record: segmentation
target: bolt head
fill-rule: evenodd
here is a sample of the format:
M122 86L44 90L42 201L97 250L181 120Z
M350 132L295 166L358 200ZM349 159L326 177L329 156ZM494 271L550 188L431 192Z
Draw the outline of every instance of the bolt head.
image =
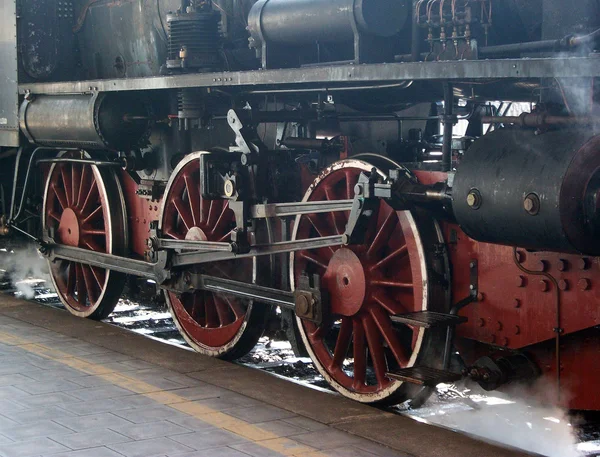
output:
M466 198L467 205L473 209L478 209L480 208L482 203L482 199L481 195L478 190L474 189L474 190L470 191Z
M540 280L540 291L543 292L547 292L549 289L550 288L549 283L547 280Z
M566 260L562 259L560 259L557 264L557 269L562 272L568 270L568 263Z
M569 288L569 282L566 280L560 280L558 284L559 284L559 289L563 291L567 291Z
M525 211L531 215L537 215L540 210L541 203L538 194L531 193L526 196L523 203L523 207Z
M514 298L513 303L514 308L520 308L521 306L521 301L519 299L515 299Z
M591 287L591 282L589 279L585 278L579 280L578 285L580 289L580 290L585 291L589 290Z

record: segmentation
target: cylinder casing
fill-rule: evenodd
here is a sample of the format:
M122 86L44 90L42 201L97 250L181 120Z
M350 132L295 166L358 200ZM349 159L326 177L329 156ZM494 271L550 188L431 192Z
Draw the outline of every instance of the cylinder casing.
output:
M21 106L19 115L21 130L32 143L44 146L61 147L76 147L92 149L127 150L138 146L149 133L148 107L140 99L127 94L112 93L106 94L62 95L38 96L30 100L25 100ZM134 121L127 121L133 117L147 118Z
M360 32L383 37L389 37L399 32L404 25L409 15L411 6L407 0L260 0L252 7L248 20L248 28L255 43L267 42L280 44L295 45L319 41L330 42L350 41L354 35L353 27L357 27Z
M598 194L592 185L600 170L600 138L583 131L559 131L547 132L537 135L535 131L510 128L497 131L483 137L475 142L468 151L458 167L453 186L453 210L457 221L468 236L478 241L522 247L532 249L583 253L589 255L600 255L600 238L597 232L597 212L585 203Z

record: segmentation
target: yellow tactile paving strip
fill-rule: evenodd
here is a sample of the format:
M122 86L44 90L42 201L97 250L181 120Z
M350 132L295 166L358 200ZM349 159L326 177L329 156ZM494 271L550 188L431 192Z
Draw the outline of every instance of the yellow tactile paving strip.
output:
M213 426L236 434L260 446L283 455L293 457L328 457L317 449L299 443L291 439L279 436L254 424L249 423L225 413L197 403L175 393L166 391L146 382L136 379L134 373L120 373L101 364L91 363L83 359L52 348L42 343L35 343L25 338L12 335L4 332L0 332L0 343L19 347L31 353L60 363L87 374L97 376L117 386L145 396L162 405L168 406Z

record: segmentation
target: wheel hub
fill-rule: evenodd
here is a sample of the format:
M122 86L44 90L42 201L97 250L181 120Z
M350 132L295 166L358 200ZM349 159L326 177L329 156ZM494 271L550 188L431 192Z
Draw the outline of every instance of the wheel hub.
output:
M208 238L204 231L200 228L196 226L194 226L187 232L185 236L185 240L190 241L208 241Z
M331 309L334 314L345 316L352 316L356 314L360 311L365 300L367 281L362 262L356 254L351 250L347 248L341 248L334 253L323 278L325 284L331 295Z
M79 246L80 236L80 230L78 217L71 208L66 208L61 215L58 230L59 239L63 244L76 247Z

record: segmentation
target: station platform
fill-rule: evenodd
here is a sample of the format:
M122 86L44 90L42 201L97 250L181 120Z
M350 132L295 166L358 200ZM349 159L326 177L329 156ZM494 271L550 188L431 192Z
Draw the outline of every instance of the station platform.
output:
M314 390L257 370L210 358L103 323L76 318L63 311L0 295L0 457L52 456L57 457L272 457L280 456L319 457L515 457L527 454L497 447L445 429L432 426L348 400L338 395Z

